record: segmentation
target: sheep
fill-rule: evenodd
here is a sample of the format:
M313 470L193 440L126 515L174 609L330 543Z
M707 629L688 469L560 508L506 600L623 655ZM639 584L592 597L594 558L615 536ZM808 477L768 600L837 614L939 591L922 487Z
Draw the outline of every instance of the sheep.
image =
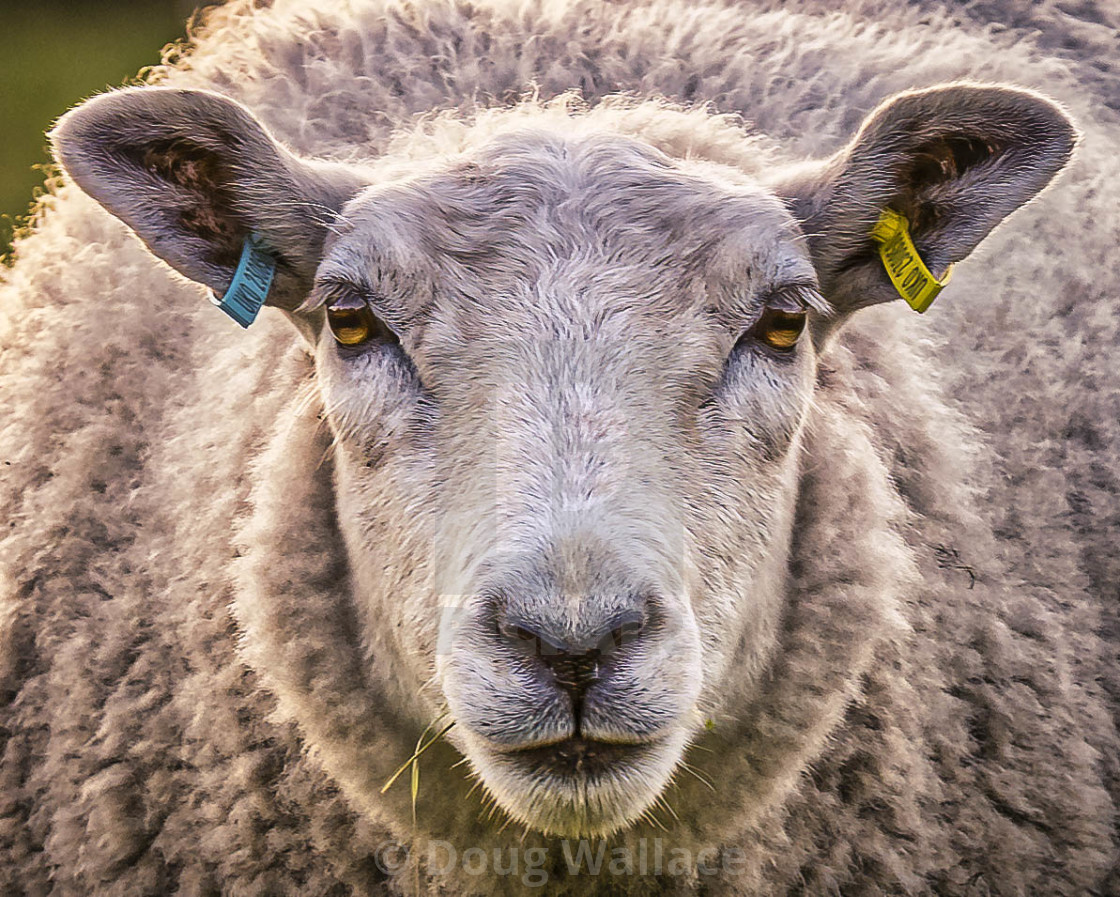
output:
M457 3L323 0L311 6L234 1L205 15L188 52L175 51L143 87L109 92L65 115L51 135L64 176L16 247L0 301L4 535L0 557L0 692L3 696L0 889L6 894L1117 894L1117 451L1115 199L1116 87L1107 10L1007 5L1010 27L990 29L984 9L860 2L839 13L824 3ZM899 299L873 234L885 210L904 214L929 277L952 282L922 317ZM204 299L207 287L223 302L244 248L269 281L266 308L244 329Z

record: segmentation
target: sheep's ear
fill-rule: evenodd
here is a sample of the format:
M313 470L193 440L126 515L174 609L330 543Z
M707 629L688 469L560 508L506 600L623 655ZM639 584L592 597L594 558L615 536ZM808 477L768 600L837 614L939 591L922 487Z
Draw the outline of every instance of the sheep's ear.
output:
M871 235L884 209L905 215L915 247L931 273L939 279L950 265L963 259L1009 214L1040 192L1068 162L1078 136L1068 116L1053 102L1033 92L1005 87L954 84L899 94L885 101L869 116L849 145L825 163L806 166L776 189L789 200L804 229L824 294L842 318L854 310L900 297L886 273Z
M255 232L277 261L277 268L267 303L291 310L300 304L309 288L330 226L342 205L364 185L348 167L302 161L278 144L243 105L208 91L161 88L134 88L98 96L63 116L50 135L56 159L80 187L134 230L156 255L186 276L222 294L231 282L247 235Z

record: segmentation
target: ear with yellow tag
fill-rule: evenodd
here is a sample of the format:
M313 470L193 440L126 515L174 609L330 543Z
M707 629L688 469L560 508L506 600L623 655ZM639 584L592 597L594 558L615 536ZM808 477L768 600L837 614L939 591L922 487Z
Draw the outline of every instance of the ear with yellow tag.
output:
M775 189L789 201L805 232L824 295L837 311L837 323L857 309L900 298L924 312L947 283L951 266L965 258L1004 218L1037 195L1069 161L1077 138L1073 123L1057 104L1034 92L1007 87L955 84L902 94L887 100L869 116L850 143L833 157L782 178Z

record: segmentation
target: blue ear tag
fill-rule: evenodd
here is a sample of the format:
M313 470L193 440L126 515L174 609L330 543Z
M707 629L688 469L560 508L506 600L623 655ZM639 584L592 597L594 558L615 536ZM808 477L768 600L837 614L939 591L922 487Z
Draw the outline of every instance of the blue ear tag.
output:
M246 329L255 319L260 309L264 305L275 274L276 261L266 249L259 235L252 233L245 239L241 256L233 278L228 288L220 299L210 290L210 300Z

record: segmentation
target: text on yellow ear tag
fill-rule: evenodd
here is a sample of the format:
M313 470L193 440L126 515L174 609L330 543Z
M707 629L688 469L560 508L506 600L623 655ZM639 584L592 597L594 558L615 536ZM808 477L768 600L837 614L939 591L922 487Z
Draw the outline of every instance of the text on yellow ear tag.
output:
M872 239L879 243L879 254L889 278L897 291L911 307L920 313L925 312L942 289L951 279L952 265L947 269L943 279L938 280L927 267L918 252L910 236L908 222L905 216L891 209L884 209L871 233Z

